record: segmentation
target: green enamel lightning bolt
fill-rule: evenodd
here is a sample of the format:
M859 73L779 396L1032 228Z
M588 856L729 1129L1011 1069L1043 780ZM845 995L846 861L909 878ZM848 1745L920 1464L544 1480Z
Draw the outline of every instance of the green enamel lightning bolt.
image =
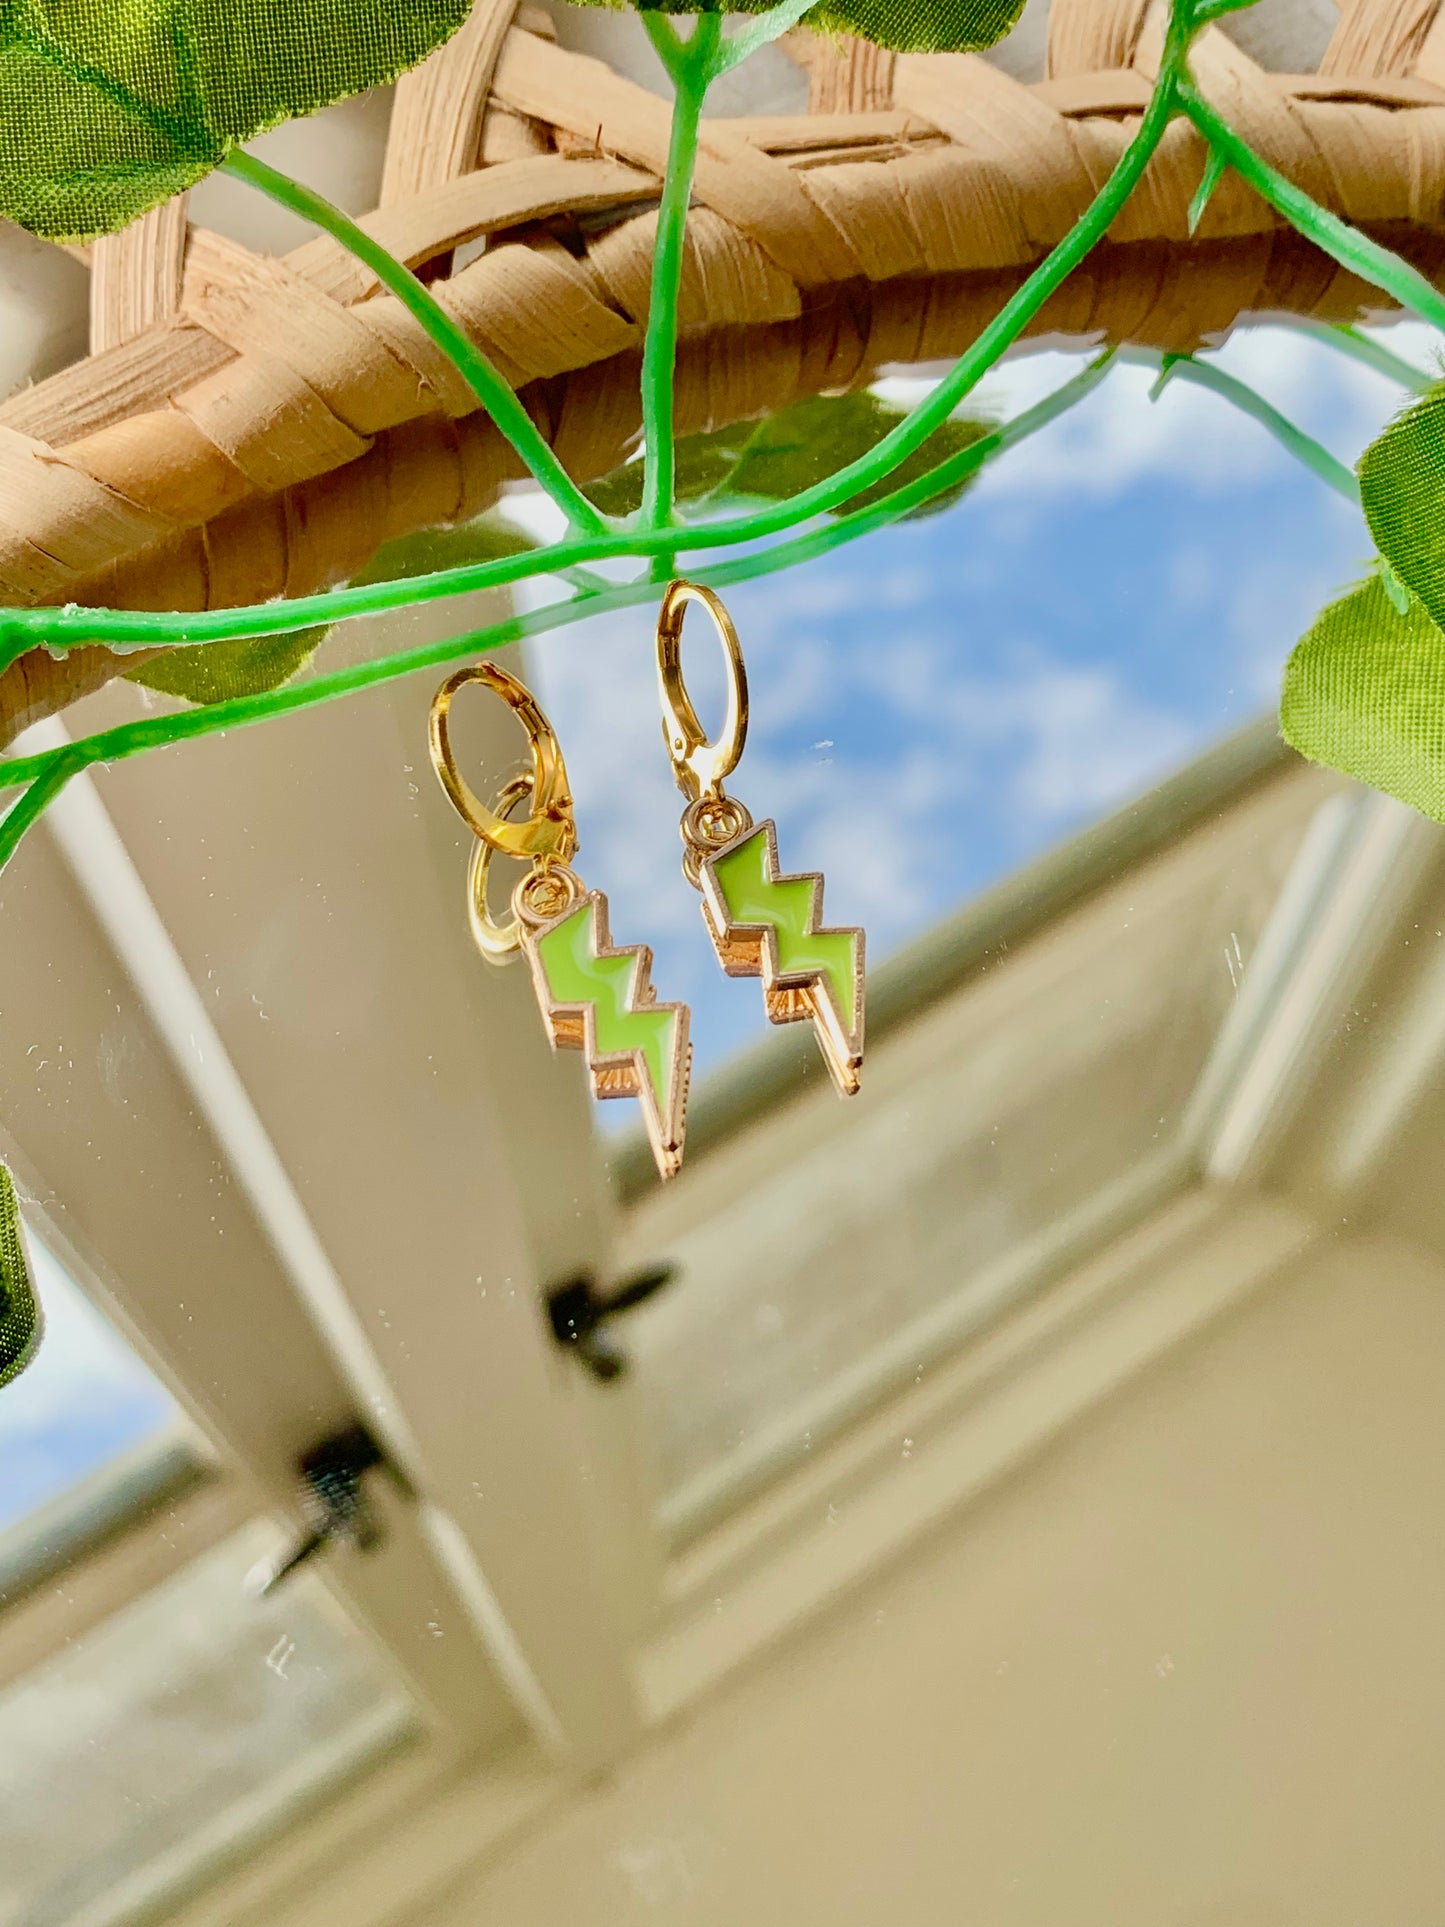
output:
M678 786L689 800L681 821L684 874L702 893L704 921L723 969L728 975L760 977L766 1015L772 1023L810 1020L838 1093L852 1096L859 1088L864 1032L864 932L857 928L827 928L822 925L823 877L817 872L786 876L780 871L775 824L769 819L755 824L744 806L723 791L723 781L736 766L745 743L748 714L746 673L735 628L720 598L702 586L678 580L668 585L658 617L657 658L665 737ZM711 617L724 648L729 674L725 723L716 742L706 738L680 672L682 622L689 602L699 603Z
M467 879L471 932L484 957L497 964L525 954L551 1045L583 1051L594 1096L638 1098L657 1168L664 1179L677 1174L683 1153L691 1059L689 1010L683 1003L659 1002L651 982L652 955L647 945L613 946L605 895L587 889L568 863L578 847L572 801L559 744L536 699L517 679L490 663L479 663L448 677L432 703L429 745L434 766L447 794L477 836ZM458 770L449 741L449 708L457 689L473 681L501 696L518 714L528 732L533 769L506 784L492 809L481 803ZM491 859L496 852L528 860L531 867L512 892L510 921L498 924L488 908L487 883ZM531 799L525 821L510 820L522 798Z
M679 1060L678 1035L686 1020L681 1005L662 1006L646 1001L646 981L649 957L644 945L617 952L609 946L605 907L600 893L592 893L580 908L532 939L531 950L544 983L546 997L553 1006L590 1014L594 1034L589 1054L597 1061L641 1059L637 1067L644 1083L643 1101L664 1118L674 1107Z

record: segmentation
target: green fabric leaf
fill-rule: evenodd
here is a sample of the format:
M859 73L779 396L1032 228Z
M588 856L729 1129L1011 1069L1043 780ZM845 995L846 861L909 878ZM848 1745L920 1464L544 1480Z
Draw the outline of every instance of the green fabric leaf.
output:
M1024 0L822 0L806 14L805 25L823 30L845 32L897 51L977 51L993 46L1014 27L1022 11ZM676 14L702 12L701 0L636 0L640 10ZM755 15L770 11L773 0L718 0L706 10ZM581 4L600 5L617 10L622 0L581 0ZM1238 0L1239 5L1252 4L1252 0Z
M776 0L711 0L704 6L701 0L575 0L576 4L603 7L612 11L627 11L631 7L637 11L661 13L672 16L696 14L702 11L710 11L728 14L762 15L772 11Z
M733 424L718 431L681 438L675 447L675 488L678 501L692 504L719 491L737 466L758 424L749 421ZM585 485L585 493L604 514L622 517L636 512L642 503L644 466L640 460L632 460L606 476Z
M1417 596L1437 623L1445 623L1445 386L1442 382L1405 410L1365 452L1358 465L1362 504L1371 532L1382 555L1405 586Z
M38 1349L42 1333L42 1318L29 1273L14 1186L9 1171L0 1163L0 1388L14 1378L32 1361Z
M979 51L993 46L1010 32L1022 12L1024 0L825 0L807 16L809 24L851 33L880 46L906 52Z
M115 230L204 176L235 146L270 127L387 81L419 62L463 23L472 0L0 0L0 213L39 235L76 241Z
M309 664L331 630L326 625L278 635L174 648L126 673L130 681L200 706L270 691L291 680ZM535 546L528 537L491 515L454 528L424 530L381 546L371 563L352 580L356 585L414 576L525 552Z
M309 663L329 630L325 625L280 635L174 648L127 673L128 679L156 691L199 705L210 705L238 697L268 692L287 682Z
M676 456L677 495L680 502L721 506L727 502L779 501L823 481L868 451L904 418L904 411L866 392L808 398L759 423L745 422L678 441ZM836 513L869 505L991 432L993 424L973 419L948 420L887 477L846 501ZM642 500L643 464L634 460L586 489L603 513L620 516L635 512ZM915 517L937 512L961 496L972 477L947 489L910 514Z
M529 552L537 546L531 538L491 510L469 522L455 526L424 529L382 545L369 565L352 579L356 585L412 577Z
M1281 727L1286 740L1307 758L1332 766L1394 796L1435 820L1445 821L1445 634L1417 600L1400 614L1377 574L1329 606L1295 649L1286 668L1281 703Z

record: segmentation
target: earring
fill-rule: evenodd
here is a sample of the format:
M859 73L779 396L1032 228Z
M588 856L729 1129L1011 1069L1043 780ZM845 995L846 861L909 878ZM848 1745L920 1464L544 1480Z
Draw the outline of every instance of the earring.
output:
M650 980L652 957L648 945L612 946L606 898L601 891L588 890L569 865L578 841L566 770L555 733L534 697L516 678L489 663L462 668L441 685L430 708L429 744L432 763L449 798L478 838L469 866L467 892L471 933L486 960L504 964L519 951L526 956L551 1045L584 1051L595 1097L638 1097L655 1161L663 1178L676 1175L682 1160L691 1059L688 1006L658 1002ZM495 692L516 712L528 733L533 769L507 783L491 810L479 800L457 768L449 737L449 709L454 694L470 682ZM497 923L487 905L487 882L494 853L527 860L531 867L512 892L510 921ZM531 812L525 821L512 822L512 811L528 796Z
M665 737L678 787L688 801L681 820L684 874L702 893L704 921L723 969L729 975L753 975L761 978L766 1016L775 1024L809 1019L839 1094L854 1095L859 1088L864 1026L864 933L860 928L822 928L822 873L780 874L775 822L754 823L746 807L724 793L723 781L736 766L745 744L748 716L746 673L736 630L721 600L706 587L675 579L664 593L657 626L657 660ZM716 744L707 740L682 678L680 652L683 619L689 601L706 609L723 644L729 672L724 730Z

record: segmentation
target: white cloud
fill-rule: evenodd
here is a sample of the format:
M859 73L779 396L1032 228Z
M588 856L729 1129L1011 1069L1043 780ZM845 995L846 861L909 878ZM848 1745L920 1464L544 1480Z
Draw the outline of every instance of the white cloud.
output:
M1149 478L1165 478L1214 492L1289 471L1295 463L1260 426L1211 392L1175 379L1155 403L1148 399L1158 368L1127 361L1111 369L1101 386L1054 424L987 466L975 499L1041 498L1063 494L1109 500ZM1323 342L1288 327L1240 328L1213 360L1263 394L1281 411L1351 464L1405 398L1396 385ZM995 367L976 391L976 405L992 416L1009 419L1070 379L1091 356L1046 350L1020 353ZM1392 351L1430 371L1437 361L1432 332L1421 324L1403 323L1379 332ZM935 386L935 378L904 375L885 378L878 390L903 405L912 405Z
M1177 763L1187 751L1194 733L1186 719L1135 695L1118 673L1105 665L1065 663L1039 644L1021 640L1006 650L1004 668L984 676L971 671L945 637L916 639L908 676L888 681L892 704L915 730L928 729L941 745L952 745L956 759L949 800L960 804L986 782L994 804L1045 824L1066 822L1107 807ZM987 758L986 774L970 775L971 767Z

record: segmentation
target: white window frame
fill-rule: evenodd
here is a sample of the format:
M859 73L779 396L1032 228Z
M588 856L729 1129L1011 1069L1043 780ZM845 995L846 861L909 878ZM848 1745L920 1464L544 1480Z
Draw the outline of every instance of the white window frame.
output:
M0 1678L13 1677L251 1517L292 1507L297 1453L362 1415L418 1496L412 1504L377 1482L390 1533L380 1554L326 1556L317 1569L404 1675L426 1713L427 1738L180 1908L179 1927L303 1927L345 1915L351 1927L382 1927L417 1903L414 1872L387 1885L387 1829L426 1838L427 1882L439 1886L559 1798L578 1773L614 1759L902 1549L1146 1362L1288 1264L1314 1233L1297 1207L1237 1196L1270 1172L1310 1083L1310 1041L1340 1022L1442 861L1440 837L1356 797L1312 841L1201 1083L1188 1130L1201 1184L1152 1208L1104 1250L1063 1253L1058 1284L943 1360L924 1385L860 1413L825 1451L670 1558L651 1526L656 1505L625 1384L600 1389L547 1335L543 1293L574 1270L607 1277L617 1231L575 1065L548 1057L520 983L504 996L479 976L460 910L464 848L448 812L423 784L408 814L402 769L416 753L421 701L408 686L290 723L308 736L288 758L269 756L262 731L193 747L184 819L175 818L174 760L145 758L106 784L74 783L0 885L0 915L45 933L15 961L0 1018L0 1061L19 1061L37 1009L60 1037L91 1037L107 1011L145 1061L146 1119L183 1196L219 1172L214 1209L245 1279L246 1318L222 1292L180 1294L208 1247L167 1211L124 1194L129 1119L86 1064L70 1086L85 1129L58 1129L46 1088L13 1086L0 1139L53 1247L181 1398L219 1450L219 1472L66 1570L67 1618L52 1579L0 1616ZM422 1226L470 1208L485 1216L487 1292L443 1289L419 1270L398 1319L377 1302L377 1277L332 1261L342 1190L325 1188L285 1144L327 1117L324 1089L299 1104L235 1006L199 995L239 918L265 924L276 841L250 841L246 804L264 791L271 814L290 813L301 872L324 844L339 919L384 904L417 939L417 1002L377 1045L381 1074L402 1089L428 1030L466 1059L477 1192L412 1175L395 1208ZM1030 929L977 930L931 978L935 995L1088 895L1127 855L1137 860L1283 772L1256 734L1108 826L1034 878ZM698 1139L746 1121L751 1101L734 1083L695 1114ZM898 1471L902 1435L928 1436L927 1466ZM210 910L202 848L231 893L224 915ZM477 1399L465 1359L490 1359L494 1396ZM472 1499L477 1467L504 1467L498 1488ZM883 1007L912 1007L883 972ZM762 1071L756 1088L776 1096L788 1073ZM344 808L328 772L347 771Z

